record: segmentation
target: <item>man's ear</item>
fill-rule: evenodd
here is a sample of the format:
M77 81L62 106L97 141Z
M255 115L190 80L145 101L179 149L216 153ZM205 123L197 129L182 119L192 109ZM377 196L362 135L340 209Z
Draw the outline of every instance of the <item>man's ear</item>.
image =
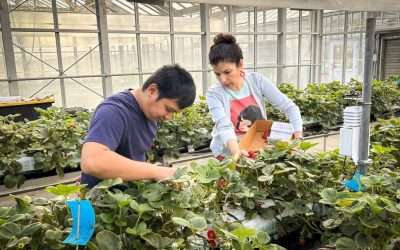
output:
M146 92L149 97L158 97L159 93L157 84L153 83L151 84L146 88Z

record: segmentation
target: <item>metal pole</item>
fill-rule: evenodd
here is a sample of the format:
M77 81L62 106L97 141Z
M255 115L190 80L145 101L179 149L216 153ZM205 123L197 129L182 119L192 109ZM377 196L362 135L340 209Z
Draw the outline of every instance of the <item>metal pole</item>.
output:
M348 38L348 33L349 29L348 28L349 22L348 17L349 13L350 12L346 11L344 13L344 29L343 44L343 48L342 55L343 59L342 68L342 83L345 83L346 81L346 76L347 60L347 56Z
M235 31L233 27L235 23L234 22L233 18L234 18L233 6L229 5L228 8L228 19L227 17L228 23L228 32L230 32L230 33Z
M108 31L107 24L106 8L105 4L105 0L96 0L96 13L98 32L99 48L101 67L102 74L106 74L107 75L111 73L111 67L109 49ZM105 98L112 95L112 78L108 76L102 78L103 98Z
M174 64L176 63L175 54L176 47L175 44L174 24L173 13L174 9L172 5L172 0L169 0L168 4L169 14L170 33L171 54L171 60L172 64Z
M139 13L138 8L139 10L139 6L137 2L134 2L135 18L136 36L137 55L138 66L139 80L139 85L142 86L143 84L143 74L142 59L141 54L142 56L141 47L141 39L140 30Z
M201 28L202 33L201 38L201 42L202 64L202 84L203 93L202 93L205 97L208 86L208 70L207 72L208 66L208 57L209 43L210 35L209 14L209 6L206 4L200 4L200 8Z
M366 37L364 70L363 94L362 111L362 121L360 130L359 149L359 154L358 169L361 174L366 174L368 167L371 163L371 159L368 159L369 153L369 129L370 121L371 99L371 87L372 77L373 63L375 59L375 53L374 55L375 45L376 13L368 13L366 24Z
M301 52L302 44L302 25L303 27L302 18L302 10L299 11L299 15L298 36L298 47L297 64L297 76L296 80L297 84L297 89L300 89L300 84L301 66L300 68L301 60L301 56L302 50Z
M59 27L58 17L57 8L57 4L56 0L52 0L53 17L54 23L55 33L55 37L57 53L57 57L58 67L57 71L59 76L63 76L64 74L63 64L62 57L61 45ZM66 95L64 79L60 77L60 84L62 104L63 107L66 107L67 103L66 102ZM53 68L51 65L50 66Z
M323 33L323 17L324 19L323 11L321 10L317 12L318 26L318 31L317 46L316 53L317 53L316 57L317 59L316 64L318 65L316 68L316 82L320 83L321 82L322 62L322 49L323 41L322 37Z
M3 44L3 49L6 67L7 75L10 96L15 96L19 95L18 81L11 81L17 78L16 67L13 44L12 40L12 36L10 24L10 20L8 8L8 4L7 0L0 0L0 19L2 36Z
M254 34L253 41L254 47L253 45L254 57L254 70L256 73L257 69L258 61L257 62L258 46L258 38L257 31L258 33L257 15L258 15L257 11L257 7L255 7L253 8L254 14L253 18L254 22ZM250 21L249 24L250 26ZM249 15L250 17L250 14Z
M277 38L277 62L278 66L277 71L277 81L276 83L277 85L281 83L283 79L283 71L284 67L283 66L285 63L286 41L286 9L284 9L280 8L279 10L278 8L278 32L281 32L280 33Z

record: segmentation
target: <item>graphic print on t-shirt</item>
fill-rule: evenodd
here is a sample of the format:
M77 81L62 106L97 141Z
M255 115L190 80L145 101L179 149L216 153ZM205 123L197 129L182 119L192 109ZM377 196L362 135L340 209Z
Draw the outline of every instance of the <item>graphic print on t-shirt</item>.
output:
M247 132L253 123L257 120L262 119L262 115L261 111L252 95L243 98L234 100L234 99L230 101L231 120L234 126L236 134L241 134Z

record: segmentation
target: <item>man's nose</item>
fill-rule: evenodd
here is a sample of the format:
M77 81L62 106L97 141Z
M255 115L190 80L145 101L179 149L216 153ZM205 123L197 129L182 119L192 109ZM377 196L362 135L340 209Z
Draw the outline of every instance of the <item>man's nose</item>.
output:
M164 116L164 120L168 120L172 119L173 114L171 113L169 113Z

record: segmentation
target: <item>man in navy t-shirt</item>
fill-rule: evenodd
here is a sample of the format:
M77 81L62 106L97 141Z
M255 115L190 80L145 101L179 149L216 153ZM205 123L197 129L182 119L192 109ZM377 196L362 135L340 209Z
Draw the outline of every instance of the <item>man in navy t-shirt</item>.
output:
M141 89L123 91L106 99L97 107L92 119L82 150L81 163L82 174L80 183L85 184L90 188L97 184L100 180L120 177L126 181L149 179L150 180L160 180L174 176L175 168L161 167L145 162L145 152L149 150L156 134L156 121L170 119L173 113L177 112L193 104L196 94L195 84L191 75L184 69L177 65L163 66L148 78Z

